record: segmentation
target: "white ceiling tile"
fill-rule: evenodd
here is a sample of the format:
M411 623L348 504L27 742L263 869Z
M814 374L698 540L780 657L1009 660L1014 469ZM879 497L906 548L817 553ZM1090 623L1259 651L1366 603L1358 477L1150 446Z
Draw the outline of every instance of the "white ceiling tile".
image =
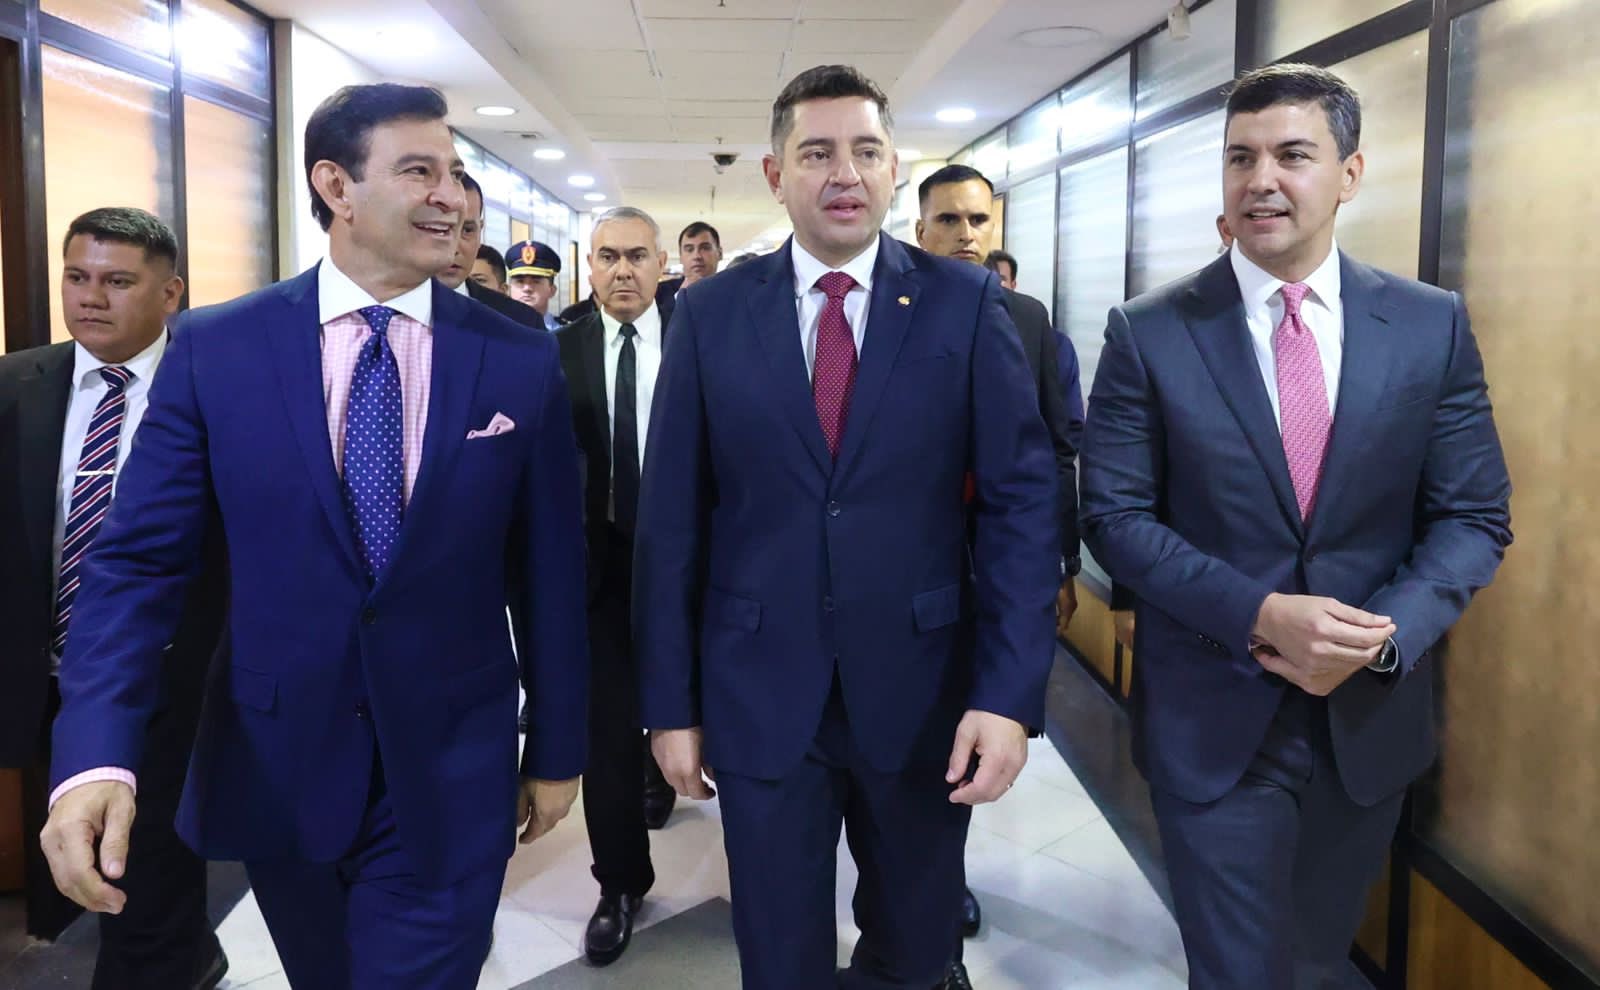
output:
M833 61L845 61L838 56L860 52L887 52L914 53L926 39L936 25L925 20L873 19L861 18L846 20L808 18L797 26L792 43L793 48L835 53Z
M789 18L766 20L726 20L699 18L666 19L652 17L646 22L650 39L659 51L690 50L704 52L730 53L780 51L788 45L792 22Z
M641 0L640 6L648 18L678 17L683 18L702 18L712 12L730 18L762 18L793 17L802 6L809 6L810 0L805 3L800 0L720 0L720 7L717 0Z

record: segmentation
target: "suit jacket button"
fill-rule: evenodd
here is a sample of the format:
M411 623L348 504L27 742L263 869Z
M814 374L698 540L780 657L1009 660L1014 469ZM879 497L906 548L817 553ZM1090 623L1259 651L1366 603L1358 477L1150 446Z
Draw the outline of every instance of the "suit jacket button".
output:
M354 713L358 719L366 719L368 715L368 707L366 703L362 702L357 702L354 707Z
M375 624L377 620L377 614L374 608L368 607L363 609L361 616L361 620L364 625L370 626Z
M825 596L822 603L823 610L828 613L833 613L835 606L834 599L830 596Z
M831 517L838 517L840 514L840 507L838 501L828 501L826 508L827 514Z

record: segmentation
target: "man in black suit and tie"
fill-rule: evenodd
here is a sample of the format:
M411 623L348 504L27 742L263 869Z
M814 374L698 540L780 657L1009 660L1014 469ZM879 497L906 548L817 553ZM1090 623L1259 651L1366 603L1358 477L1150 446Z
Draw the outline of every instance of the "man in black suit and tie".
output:
M557 332L564 375L568 381L576 434L584 457L591 664L589 763L581 796L601 899L584 934L584 955L597 966L609 965L626 950L642 899L654 883L645 811L645 777L639 771L643 742L630 620L633 540L645 440L670 309L658 306L654 290L666 260L657 223L644 211L620 206L596 218L588 263L599 309Z
M1077 445L1083 421L1075 354L1059 355L1060 350L1072 351L1072 343L1054 331L1045 307L1036 299L1005 288L1005 303L1016 328L1035 384L1040 411L1050 435L1056 465L1063 582L1058 597L1058 629L1064 630L1076 608L1074 577L1079 568L1076 467ZM925 178L918 188L920 216L914 228L918 245L932 254L983 265L994 233L993 186L981 172L964 165L947 165ZM981 908L970 887L965 888L962 904L963 935L975 936L981 927ZM944 982L946 990L970 988L959 941ZM1070 368L1070 380L1062 381L1061 368Z
M52 721L61 703L55 673L69 633L82 552L94 539L145 411L150 384L167 346L166 320L177 311L185 286L175 270L178 247L173 233L157 218L137 208L109 208L87 212L70 225L63 251L62 309L73 340L0 357L0 475L9 482L0 487L0 567L5 593L0 598L0 765L23 770L29 933L53 939L79 910L56 891L37 837L46 817ZM195 732L207 667L220 638L226 610L221 553L211 553L188 595L183 622L165 655L162 706L149 726L143 765L138 768L139 802L125 873L114 882L127 896L121 913L101 915L99 952L92 986L98 990L214 988L228 965L206 916L206 864L177 837L173 822Z
M483 235L484 201L481 185L469 175L462 173L462 184L466 197L467 207L458 237L456 251L449 265L436 275L437 280L446 287L470 298L532 329L547 330L544 315L529 306L481 284L470 277L478 258Z

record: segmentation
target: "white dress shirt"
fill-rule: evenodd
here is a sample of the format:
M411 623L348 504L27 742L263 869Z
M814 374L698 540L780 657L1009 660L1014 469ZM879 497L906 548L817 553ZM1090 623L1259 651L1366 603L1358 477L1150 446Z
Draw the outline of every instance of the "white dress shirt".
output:
M1236 244L1230 251L1230 258L1241 293L1249 334L1275 419L1282 429L1272 337L1286 312L1281 290L1285 282L1268 273L1246 257ZM1339 253L1335 243L1326 259L1304 282L1310 290L1301 307L1301 316L1315 338L1324 374L1331 415L1335 413L1341 372L1344 329Z
M836 269L826 265L803 248L796 238L792 243L792 251L798 319L808 376L814 373L817 327L827 296L816 286L817 280L830 271L842 271L854 278L858 285L849 291L844 300L845 315L851 329L858 357L862 348L871 295L872 278L879 247L879 239L875 236L868 247L844 265Z
M662 327L659 308L653 303L633 324L636 334L634 341L636 356L636 396L638 455L642 469L654 390L662 358ZM623 346L622 323L601 309L600 313L604 330L604 350L605 384L609 431L613 444L615 439L616 398L616 374Z
M73 378L63 433L52 544L52 603L60 568L60 553L84 440L95 409L110 387L98 370L109 365L95 357L80 344L75 344ZM133 439L147 409L150 384L168 343L168 335L164 330L151 345L122 365L133 376L124 390L125 412L116 455L117 476L113 477L113 493L122 468L130 452Z

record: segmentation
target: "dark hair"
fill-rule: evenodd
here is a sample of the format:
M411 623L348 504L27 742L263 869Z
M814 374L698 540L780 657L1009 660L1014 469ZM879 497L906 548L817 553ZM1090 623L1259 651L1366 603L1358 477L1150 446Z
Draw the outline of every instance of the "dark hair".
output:
M999 264L1004 263L1009 264L1011 269L1010 277L1015 280L1019 271L1016 257L1004 250L994 249L989 252L984 262L984 267L997 274L1001 274Z
M145 210L129 207L107 207L93 210L83 214L72 221L63 241L62 250L64 257L73 238L80 235L86 235L97 241L133 245L143 249L144 259L148 262L153 256L164 258L175 268L178 260L178 244L175 234L162 220Z
M678 244L680 248L684 239L709 233L718 253L722 251L719 232L711 225L703 221L695 221L684 228L678 238Z
M1245 73L1235 83L1226 103L1226 122L1230 123L1236 114L1257 113L1277 105L1318 103L1323 110L1343 161L1360 148L1361 112L1359 96L1344 80L1324 68L1302 63L1281 63L1266 66Z
M480 244L475 259L489 262L496 273L497 279L502 286L508 282L507 269L504 259L500 252L486 244Z
M809 101L855 97L870 100L877 106L880 119L886 131L892 133L893 123L887 97L874 81L854 67L843 65L824 65L814 67L799 74L786 85L773 104L771 118L771 140L774 153L781 157L784 145L793 126L795 105Z
M486 208L486 198L479 182L466 172L461 172L461 181L465 193L476 194L480 201L480 219Z
M754 260L761 256L754 252L744 252L734 256L727 264L727 268L731 268Z
M992 182L979 171L969 166L960 164L948 164L926 177L918 187L919 209L925 207L929 196L933 189L940 186L964 183L970 181L981 181L993 194L994 188Z
M435 88L384 83L380 84L346 86L323 101L314 112L306 126L304 163L314 216L325 231L332 227L333 213L311 182L312 171L317 162L327 160L339 165L357 181L362 180L370 145L371 132L377 126L399 120L443 120L449 111L444 96Z

